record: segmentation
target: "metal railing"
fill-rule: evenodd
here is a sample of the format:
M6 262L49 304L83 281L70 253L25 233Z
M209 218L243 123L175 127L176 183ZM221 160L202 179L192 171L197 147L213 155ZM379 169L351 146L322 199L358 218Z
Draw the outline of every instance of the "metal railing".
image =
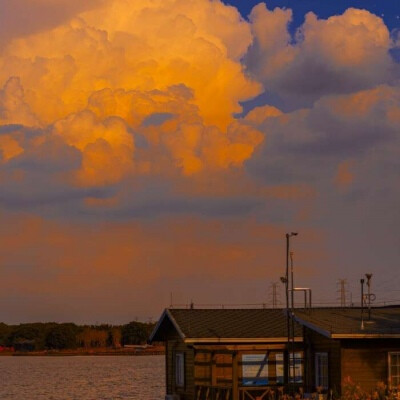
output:
M197 385L195 391L195 400L232 400L232 388L227 386L211 386Z
M264 400L279 399L283 397L284 392L282 386L263 386L253 387L239 386L238 391L238 399L233 399L232 387L228 386L218 386L200 385L196 385L195 390L195 400Z

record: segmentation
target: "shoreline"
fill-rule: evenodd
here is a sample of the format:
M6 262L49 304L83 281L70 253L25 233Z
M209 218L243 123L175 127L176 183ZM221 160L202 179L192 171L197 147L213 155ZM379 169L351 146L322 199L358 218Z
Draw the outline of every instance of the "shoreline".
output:
M0 352L0 357L45 357L88 356L142 356L161 355L165 355L165 349L155 349L147 351L145 350L140 351L130 349L124 350L101 349L95 350L73 350L64 350L56 351L52 350L36 351L30 351Z

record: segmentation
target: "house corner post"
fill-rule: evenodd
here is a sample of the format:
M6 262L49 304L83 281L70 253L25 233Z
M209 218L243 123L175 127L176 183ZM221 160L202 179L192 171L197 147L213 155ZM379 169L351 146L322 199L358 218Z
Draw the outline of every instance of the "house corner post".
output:
M239 400L239 392L238 371L238 353L235 351L232 356L232 400Z

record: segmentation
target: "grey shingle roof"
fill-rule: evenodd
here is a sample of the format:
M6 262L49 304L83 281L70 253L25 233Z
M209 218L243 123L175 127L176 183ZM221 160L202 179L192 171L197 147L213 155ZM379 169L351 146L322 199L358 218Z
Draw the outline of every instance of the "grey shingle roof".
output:
M385 336L400 335L400 306L395 307L390 307L372 308L371 313L371 322L368 322L368 311L364 308L363 317L363 330L361 323L361 308L347 308L343 309L337 308L314 308L310 311L296 310L295 314L297 321L329 337L360 336Z
M162 318L173 319L174 326L179 328L180 332L186 339L193 338L205 339L209 338L222 339L241 339L252 338L256 339L269 338L286 338L287 334L286 328L287 324L284 310L280 309L167 309ZM160 324L152 334L153 340L160 336L156 331L162 329L163 324L160 319ZM296 323L296 337L302 337L302 329Z

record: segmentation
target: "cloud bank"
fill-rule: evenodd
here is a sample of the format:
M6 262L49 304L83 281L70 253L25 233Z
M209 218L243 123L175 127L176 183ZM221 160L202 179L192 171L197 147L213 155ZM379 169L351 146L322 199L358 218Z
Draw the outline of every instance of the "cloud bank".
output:
M128 298L135 305L145 290L160 296L147 296L146 314L157 312L169 298L169 290L161 290L163 281L185 301L194 293L203 302L232 300L220 297L218 287L205 290L212 280L235 290L247 278L252 291L239 290L233 301L245 301L253 291L258 302L265 302L265 281L279 279L284 261L282 245L285 230L299 228L304 239L298 243L300 275L306 284L331 277L335 297L334 279L346 272L357 276L367 268L374 270L383 256L393 261L398 255L381 237L398 238L399 160L400 104L399 65L390 53L397 43L381 19L365 10L350 8L342 14L323 19L310 12L294 37L287 30L293 14L290 9L270 9L261 2L245 20L235 8L214 0L112 0L81 3L48 0L20 1L5 4L5 12L0 19L0 209L6 223L1 235L6 246L0 254L0 268L7 277L1 291L15 301L10 307L21 318L28 318L18 303L26 290L39 318L54 314L39 305L44 292L59 306L66 297L63 318L72 319L80 298L92 298L80 318L86 318L97 302L105 306L108 297L100 295L109 282L127 282L122 293L133 286L138 294ZM114 289L109 292L118 308L127 300ZM257 106L242 116L242 104L254 98ZM17 294L11 296L10 288L18 282ZM122 312L116 319L129 318Z

